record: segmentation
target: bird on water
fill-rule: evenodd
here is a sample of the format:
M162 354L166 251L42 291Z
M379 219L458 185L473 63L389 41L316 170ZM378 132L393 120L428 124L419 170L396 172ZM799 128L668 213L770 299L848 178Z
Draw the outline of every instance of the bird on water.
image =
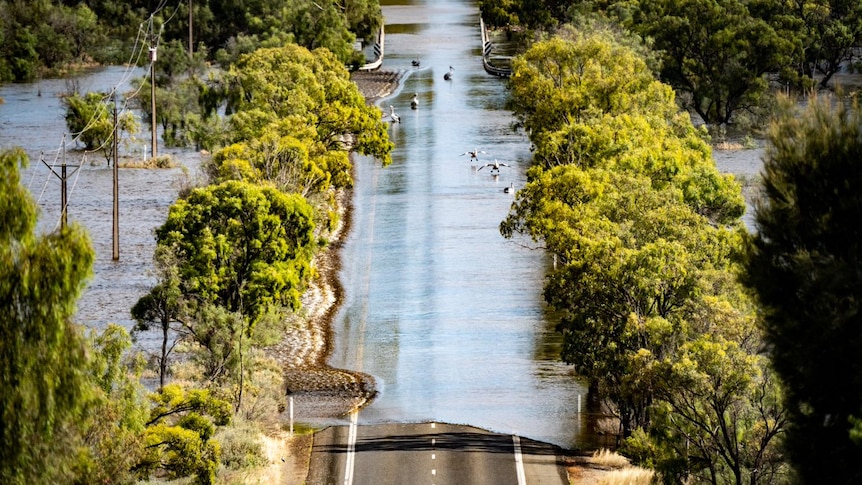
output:
M478 167L477 171L481 170L486 167L491 167L491 173L498 173L501 166L502 167L510 167L510 165L500 162L495 158L494 162L485 164L485 165Z
M503 191L505 193L514 193L515 191L513 182L511 182L509 187L504 188Z
M400 123L400 117L396 112L395 114L394 106L390 105L390 113L389 117L393 123Z
M450 64L449 69L449 71L445 74L444 75L444 80L451 80L452 77L454 73L454 69Z
M470 155L470 161L474 160L478 161L478 154L481 153L486 153L485 151L477 149L473 149L475 150L469 150L459 155L461 156Z
M411 101L411 109L418 109L419 105L418 93L414 93L413 97Z

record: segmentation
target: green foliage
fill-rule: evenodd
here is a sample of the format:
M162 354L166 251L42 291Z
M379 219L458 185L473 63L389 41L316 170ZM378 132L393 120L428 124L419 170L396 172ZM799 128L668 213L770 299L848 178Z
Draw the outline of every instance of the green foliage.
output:
M156 324L162 332L161 350L159 360L159 388L164 387L168 369L168 359L177 341L170 342L171 331L182 331L180 326L172 325L183 317L184 305L176 258L169 248L164 246L157 246L154 255L154 261L157 273L157 284L131 308L131 315L136 321L135 332L146 331Z
M248 134L258 135L261 128L273 124L282 135L291 135L298 125L310 130L321 151L354 149L361 153L380 159L384 165L391 162L389 154L392 148L386 128L376 108L367 104L346 70L331 53L324 49L310 51L297 46L288 45L280 48L263 49L243 58L231 72L232 81L228 83L234 90L230 97L234 101L230 111L250 113L256 128L246 129L248 119L234 117L234 124L240 134L236 141L249 140Z
M377 109L367 105L346 71L328 51L320 49L312 52L297 46L285 46L280 48L262 49L244 58L219 84L224 96L231 100L227 111L234 113L230 118L233 144L217 152L207 168L211 180L217 183L228 180L242 180L258 183L269 182L282 190L308 196L323 193L332 187L348 187L352 185L351 166L347 155L350 150L377 157L384 165L391 162L390 152L393 146Z
M259 344L267 332L257 333L259 323L269 324L283 308L298 309L300 297L313 273L310 262L316 246L312 208L303 197L295 194L285 194L274 188L235 181L228 181L221 184L198 189L172 206L165 224L157 230L158 244L170 249L176 259L182 299L189 304L183 315L184 327L203 351L199 355L208 379L213 380L225 378L237 383L236 406L241 408L245 375L244 366L248 345Z
M652 386L641 379L647 375L639 371L638 353L644 348L658 360L672 354L688 334L686 319L691 303L707 290L704 286L708 271L728 266L734 257L735 233L714 227L684 204L680 192L671 189L655 190L643 176L595 169L584 171L572 166L554 168L528 184L527 192L516 204L516 212L524 208L524 203L537 203L524 221L534 237L540 237L565 265L550 275L544 297L554 307L565 312L558 327L564 338L562 357L580 373L593 379L619 407L622 414L624 435L648 422L647 407L652 398ZM533 192L547 196L529 200Z
M790 458L804 482L853 483L862 480L857 464L862 448L851 439L851 416L857 416L862 406L862 370L856 353L862 342L859 307L860 267L860 229L858 218L862 205L859 188L862 184L862 171L859 166L862 143L862 113L855 98L851 102L832 97L814 97L805 112L799 113L793 104L787 102L783 112L770 127L763 176L763 199L756 207L757 232L752 236L746 281L755 290L764 307L764 325L772 362L786 389L790 426L786 444Z
M268 463L263 451L263 447L259 437L259 431L252 427L232 425L234 426L224 427L219 430L216 436L222 447L221 463L230 469L239 469L262 466Z
M611 31L601 30L594 33L566 32L568 38L560 37L538 43L514 61L511 81L512 107L536 146L534 160L542 169L562 165L575 165L586 169L596 167L630 170L650 177L653 186L660 190L669 185L677 185L688 204L697 212L721 224L732 223L744 212L744 202L737 186L729 176L719 174L714 166L704 133L694 128L686 114L679 112L670 88L655 80L646 63L633 49L619 42ZM535 169L529 176L539 178Z
M311 208L302 197L282 193L273 188L257 186L245 182L229 181L224 183L194 190L187 199L178 200L170 209L167 221L157 231L158 244L173 248L179 262L179 275L183 283L183 293L200 301L220 305L232 312L240 312L252 322L258 321L271 305L286 305L296 309L306 280L312 273L309 264L315 245Z
M128 47L136 42L141 24L153 27L160 36L160 61L156 64L160 78L188 70L189 3L181 3L172 7L156 9L150 0L65 2L56 0L12 1L0 2L0 44L0 82L33 80L44 71L53 72L66 68L69 64L93 59L99 62L116 63L128 62ZM195 47L194 71L200 72L205 60L218 49L223 53L250 52L259 47L273 47L295 42L310 49L324 47L335 53L342 65L359 65L362 54L352 48L356 37L371 39L383 21L378 0L289 0L258 0L251 2L232 0L194 0L192 18ZM147 62L145 57L134 61Z
M750 10L747 2L738 0L664 0L655 2L641 2L639 10L628 27L640 34L654 40L654 47L662 53L662 79L687 96L689 106L708 124L722 124L730 122L734 113L741 110L753 110L759 105L768 88L766 74L780 71L785 66L790 65L795 46L794 32L784 30L769 15L769 10Z
M0 474L0 482L12 484L30 484L66 482L71 479L75 451L79 445L79 437L70 427L83 418L92 395L85 371L86 358L84 340L79 328L71 323L76 301L90 275L94 257L88 238L80 227L73 225L51 233L40 235L35 234L37 208L27 189L20 184L19 166L27 164L27 157L21 149L0 151L0 290L0 387Z
M564 23L572 18L569 14L570 5L576 2L557 0L480 0L479 7L483 17L491 26L501 27L510 25L523 27L529 29L551 31L559 24Z
M215 474L221 452L219 443L213 439L215 427L227 425L231 416L231 409L229 403L216 397L209 390L193 389L185 389L173 384L169 384L149 397L155 405L151 410L144 439L146 453L142 460L136 465L135 470L142 478L157 470L166 473L169 479L194 475L196 484L215 484Z
M719 174L713 164L705 133L694 128L685 113L678 112L671 89L655 80L643 58L608 30L572 32L538 43L515 61L512 81L513 107L535 144L534 166L500 230L506 237L524 233L554 254L557 264L544 289L545 300L562 314L557 328L563 335L562 358L584 376L619 418L626 451L639 463L656 468L667 483L703 480L712 483L770 483L785 476L777 446L785 421L778 388L768 376L754 324L755 311L734 278L742 250L742 232L738 220L744 210L740 190L731 178Z
M514 59L511 85L513 98L511 107L533 139L541 139L542 132L558 130L566 125L599 118L604 115L651 114L668 118L677 112L671 88L657 81L643 59L633 50L617 41L615 34L609 31L583 32L570 29L549 40L536 43L523 55Z
M707 483L721 483L714 477L722 477L730 483L781 483L787 481L788 471L779 448L779 439L786 429L786 414L781 405L781 394L764 357L755 355L719 335L703 334L680 346L678 357L654 363L650 368L660 401L651 409L653 418L652 435L653 448L648 451L640 450L640 459L646 458L666 477L674 477L680 482L696 477Z
M90 413L76 425L83 430L85 450L78 457L76 483L132 483L134 479L132 469L144 455L143 441L145 422L148 416L148 407L140 380L140 362L127 362L132 356L128 354L132 342L125 329L115 324L110 324L103 332L90 337L91 359L89 365L89 373L96 389L96 398Z
M31 81L45 73L54 73L66 68L69 64L85 60L87 53L104 41L103 32L93 12L84 4L69 7L59 2L40 0L26 2L20 1L0 2L0 38L7 41L0 44L0 82L14 82Z
M833 75L840 71L845 63L852 59L852 50L862 39L862 4L851 0L798 0L788 3L788 13L796 22L801 32L801 43L803 74L813 79L816 74L820 76L819 83L821 87L826 87Z
M66 106L66 112L65 116L67 127L75 135L75 139L83 142L87 150L100 150L110 164L112 153L112 144L114 129L112 109L112 104L104 93L90 92L83 96L77 93L64 96L63 101ZM126 111L120 114L117 121L119 137L124 132L131 134L138 132L138 126L134 116L131 112Z

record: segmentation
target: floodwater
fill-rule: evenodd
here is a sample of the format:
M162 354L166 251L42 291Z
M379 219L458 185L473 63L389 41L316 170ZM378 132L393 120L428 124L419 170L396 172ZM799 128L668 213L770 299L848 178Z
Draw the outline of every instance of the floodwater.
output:
M159 154L172 154L183 165L177 168L158 170L121 168L118 175L119 195L119 260L113 261L113 171L101 153L85 153L67 133L61 96L76 84L80 92L108 92L116 87L118 93L131 93L130 79L144 75L142 70L115 66L95 70L74 80L52 79L26 84L0 85L0 96L5 102L0 105L0 148L21 147L29 154L30 164L22 173L22 182L30 189L40 206L39 230L50 231L59 227L61 199L61 166L65 160L67 167L68 221L80 223L89 232L96 255L93 277L78 304L78 320L95 329L102 329L111 321L130 329L135 325L129 312L138 299L149 291L155 280L151 270L155 242L154 229L165 221L169 207L175 201L184 173L195 176L200 156L192 151L159 149ZM140 158L151 149L149 131L136 134L137 141L128 140L121 145L120 155L134 155ZM146 351L157 349L160 337L153 332L138 335L137 347ZM142 130L149 130L148 125L142 123Z
M395 147L392 166L382 167L374 159L356 158L353 222L343 248L341 278L346 295L333 325L335 341L329 364L374 375L380 395L359 414L361 423L437 420L516 434L570 448L588 448L597 444L594 410L587 404L585 386L559 358L560 337L554 330L556 318L544 305L541 291L550 262L531 240L505 240L497 230L514 200L503 188L523 186L530 155L527 137L513 130L511 114L505 110L505 80L488 75L482 68L478 10L475 1L381 1L387 25L384 69L406 71L399 90L380 104L394 106L402 121L389 129ZM175 155L185 167L165 170L120 169L120 260L112 261L112 172L101 155L88 155L81 165L82 153L67 139L66 164L83 166L69 177L69 217L89 230L97 255L94 276L79 303L78 320L98 329L113 321L131 329L130 308L152 286L153 229L163 223L185 172L194 177L201 157L192 151L158 149ZM42 207L40 229L51 230L59 221L60 181L40 160L58 167L63 157L64 112L58 94L69 89L64 80L45 80L38 83L0 86L0 147L23 146L31 156L31 164L22 177ZM128 78L143 73L112 66L78 78L80 91L128 90ZM720 169L754 177L760 169L760 150L715 153ZM137 141L122 150L142 154L149 143L149 133L140 133ZM142 335L137 344L143 350L157 349L158 335ZM496 159L506 164L495 174L481 165ZM461 154L472 149L482 150L479 163ZM419 110L409 109L413 93L419 94ZM442 79L451 66L455 69L452 81Z

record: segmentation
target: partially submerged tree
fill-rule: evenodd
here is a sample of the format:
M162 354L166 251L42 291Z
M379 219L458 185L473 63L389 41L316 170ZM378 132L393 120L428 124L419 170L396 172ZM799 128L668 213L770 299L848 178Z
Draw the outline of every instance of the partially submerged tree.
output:
M74 140L82 142L86 150L102 152L108 164L111 163L113 140L115 130L112 111L113 104L106 94L95 92L90 92L82 96L78 93L69 94L63 98L66 109L65 117L67 126L71 132ZM133 114L128 111L123 111L118 114L116 132L119 138L123 132L133 134L139 132L139 127Z
M528 171L528 183L518 193L508 218L500 225L504 237L524 233L553 253L557 264L544 289L545 300L562 314L557 328L563 335L562 358L591 382L593 391L619 419L625 451L641 463L656 467L667 481L704 480L709 483L767 483L783 471L775 447L784 422L777 386L768 378L754 325L754 306L747 304L734 277L741 254L743 200L733 178L717 173L705 137L675 105L672 91L654 79L644 60L605 31L598 35L582 33L539 43L515 62L512 78L513 107L535 143L534 164Z
M767 73L778 73L792 64L795 37L793 32L784 30L769 18L758 17L753 9L749 9L748 2L737 0L663 0L642 3L628 28L654 40L654 48L662 53L661 78L679 92L687 94L687 103L706 123L719 125L731 122L735 114L741 111L757 111L768 88Z
M260 49L242 59L231 71L229 111L234 112L232 123L236 131L234 141L247 141L257 136L267 126L280 130L282 135L293 135L296 127L305 126L320 152L353 150L377 158L385 165L391 162L389 154L392 148L385 123L381 121L379 109L367 104L347 71L327 49L308 50L293 44L278 48Z

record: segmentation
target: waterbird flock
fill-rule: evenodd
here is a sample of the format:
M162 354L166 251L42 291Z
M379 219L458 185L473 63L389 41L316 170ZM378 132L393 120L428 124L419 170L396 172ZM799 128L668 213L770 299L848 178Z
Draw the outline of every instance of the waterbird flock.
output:
M495 158L493 162L487 163L478 167L474 167L476 171L480 171L485 168L490 168L490 173L496 177L499 173L501 167L511 167L510 165L502 162ZM486 151L475 148L476 149L464 151L460 156L470 155L470 161L479 161L479 154L486 154ZM389 105L389 116L383 116L393 123L401 123L401 117L396 113L393 105ZM419 108L419 93L414 93L410 102L411 109L415 110ZM444 79L449 81L453 78L454 69L450 64L448 72L444 74ZM504 193L515 193L514 182L511 182L509 186L503 189ZM420 64L418 59L414 59L411 64L417 68Z

